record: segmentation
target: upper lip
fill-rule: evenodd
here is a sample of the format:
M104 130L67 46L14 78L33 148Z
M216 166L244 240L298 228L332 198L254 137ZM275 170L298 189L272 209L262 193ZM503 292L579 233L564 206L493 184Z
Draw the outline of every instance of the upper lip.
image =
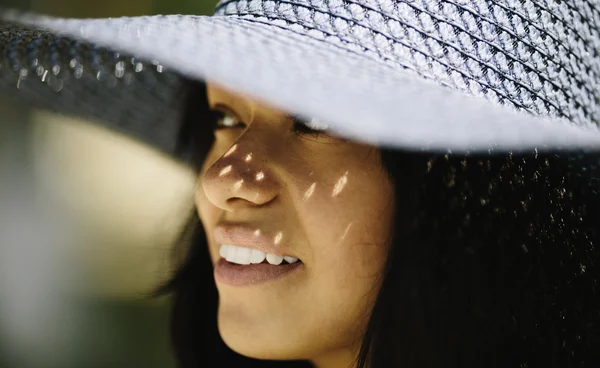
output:
M226 244L257 249L267 253L283 256L293 256L287 252L282 245L275 245L275 234L266 234L262 231L257 231L261 227L252 227L246 224L222 223L215 227L213 233L215 241L220 245Z

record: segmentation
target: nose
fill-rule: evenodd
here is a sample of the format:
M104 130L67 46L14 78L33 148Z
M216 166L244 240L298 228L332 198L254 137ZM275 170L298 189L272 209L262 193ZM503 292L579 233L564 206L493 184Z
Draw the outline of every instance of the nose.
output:
M267 153L260 149L265 145L250 145L239 141L220 158L211 165L205 172L202 178L202 189L209 200L216 206L227 211L233 211L241 206L260 206L270 202L277 197L279 187L275 178L268 166L266 157Z

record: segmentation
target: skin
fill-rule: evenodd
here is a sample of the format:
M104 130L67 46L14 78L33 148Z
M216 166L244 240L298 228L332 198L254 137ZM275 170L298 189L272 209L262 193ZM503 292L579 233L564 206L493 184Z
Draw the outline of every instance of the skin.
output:
M199 174L195 199L200 218L206 231L213 265L219 260L219 246L211 235L218 222L244 222L275 238L280 235L280 247L302 261L301 268L282 278L251 286L233 286L217 282L219 297L218 322L220 334L228 346L242 355L260 359L292 360L297 359L309 360L317 367L348 367L353 365L365 326L380 285L379 280L386 259L393 209L393 187L381 164L380 153L376 147L346 140L332 134L302 135L292 131L293 122L284 112L254 99L208 83L209 106L222 110L228 110L242 125L215 131L215 141ZM232 169L225 175L220 174L230 164ZM241 177L245 183L234 189ZM262 180L255 179L261 172Z

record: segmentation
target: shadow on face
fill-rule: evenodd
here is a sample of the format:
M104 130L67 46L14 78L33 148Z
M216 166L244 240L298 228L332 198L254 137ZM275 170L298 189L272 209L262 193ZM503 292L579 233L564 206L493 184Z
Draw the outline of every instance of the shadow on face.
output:
M208 83L208 101L219 117L214 123L214 142L200 170L195 198L200 218L206 233L219 294L218 324L221 335L229 347L243 355L263 359L354 359L353 351L359 342L377 292L379 279L386 259L393 206L392 185L382 165L379 149L343 139L319 125L299 121L284 112L243 95Z

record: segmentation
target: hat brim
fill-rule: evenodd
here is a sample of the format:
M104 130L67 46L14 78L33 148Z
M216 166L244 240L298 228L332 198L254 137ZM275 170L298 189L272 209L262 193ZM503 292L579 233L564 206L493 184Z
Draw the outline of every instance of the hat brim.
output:
M59 37L64 37L152 61L174 75L197 80L208 80L227 88L247 94L281 109L328 123L333 132L349 138L376 145L414 150L465 152L490 151L498 152L530 150L600 148L600 130L596 125L578 126L562 118L541 117L442 86L364 53L343 48L325 40L313 37L310 32L297 32L261 22L259 18L247 19L229 16L161 16L107 19L62 19L3 11L0 18L33 29L47 30ZM170 118L179 107L173 102L177 100L172 93L169 98L156 95L164 106L170 106L170 111L164 115L162 124L175 124ZM109 101L98 99L98 119L111 121ZM172 145L172 139L163 136L170 130L157 130L164 135L149 140L165 140L159 146ZM143 110L149 106L134 105L135 101L129 100L129 109ZM167 84L172 91L180 81L170 79ZM10 69L17 79L18 67ZM119 94L109 92L102 95L114 96Z

